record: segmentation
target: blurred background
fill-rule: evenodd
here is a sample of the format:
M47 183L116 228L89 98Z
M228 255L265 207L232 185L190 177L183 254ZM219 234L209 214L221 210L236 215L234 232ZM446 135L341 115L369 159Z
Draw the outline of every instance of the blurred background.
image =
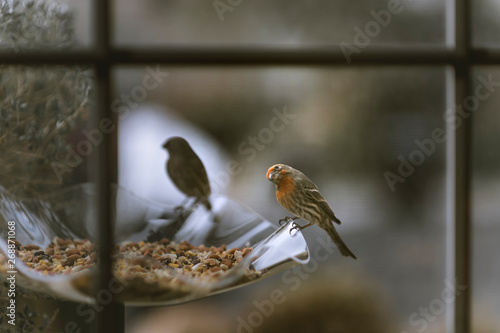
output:
M445 278L445 143L431 140L436 132L445 129L450 97L454 82L452 69L444 66L405 66L355 67L355 53L351 65L333 67L311 66L219 66L173 67L154 64L134 67L120 66L113 71L113 107L117 129L118 183L139 196L174 206L184 199L165 175L166 152L160 147L169 136L184 136L205 163L214 193L225 194L243 203L276 225L288 213L275 201L274 186L264 177L269 166L281 162L299 169L314 181L343 224L337 229L359 260L344 259L337 251L324 257L327 237L317 226L303 230L313 257L310 263L246 288L193 303L171 307L127 309L127 333L208 331L209 326L216 332L280 332L309 323L319 331L380 332L442 332L444 328L444 292L450 291ZM125 47L158 47L175 45L232 46L286 45L297 46L355 44L359 30L370 34L366 47L387 45L413 48L450 46L452 1L401 1L399 7L390 7L390 1L215 1L200 3L195 1L115 0L114 5L114 44ZM500 184L498 144L500 140L500 93L495 86L473 114L473 332L497 332L499 327L500 293L496 283L500 277L500 257L498 252ZM473 0L473 44L478 47L500 47L500 3L494 0ZM73 13L75 47L91 47L92 20L89 1L63 1ZM480 78L500 83L500 67L478 67L474 69L474 88L484 83ZM87 167L84 163L71 173L69 183L86 180L78 171ZM378 30L365 30L369 23L383 21Z

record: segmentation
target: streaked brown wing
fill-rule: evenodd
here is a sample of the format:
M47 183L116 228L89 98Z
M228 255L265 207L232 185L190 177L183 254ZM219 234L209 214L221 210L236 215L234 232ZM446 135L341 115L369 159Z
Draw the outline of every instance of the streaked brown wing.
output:
M333 211L327 202L323 197L319 191L316 186L311 186L306 188L305 187L305 191L306 197L312 201L316 202L322 211L326 213L330 219L337 223L337 224L341 224L341 221L334 215Z

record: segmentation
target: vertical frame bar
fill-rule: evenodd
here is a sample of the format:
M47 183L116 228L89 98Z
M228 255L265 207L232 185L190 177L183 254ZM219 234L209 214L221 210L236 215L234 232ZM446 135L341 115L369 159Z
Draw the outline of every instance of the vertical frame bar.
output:
M109 287L112 276L112 251L114 247L114 228L111 210L111 187L112 177L116 168L115 161L112 157L112 136L116 135L116 131L109 134L104 134L102 143L98 147L97 167L98 171L95 177L97 184L98 237L99 251L99 272L96 289L96 298L98 305L103 308L97 315L96 326L98 333L124 333L124 306L112 300L116 295L110 293ZM95 21L95 47L98 57L94 65L96 76L96 99L97 111L93 124L97 129L102 119L113 119L111 111L111 68L113 64L111 50L111 29L112 21L110 0L95 0L93 4ZM103 295L112 295L110 299Z
M455 122L447 124L448 137L447 152L447 195L448 199L447 216L447 280L453 284L456 297L447 314L447 333L471 333L471 238L471 199L470 195L471 183L471 142L472 116L465 117L456 110L463 105L466 98L471 92L471 73L472 69L471 54L471 9L470 0L455 0L455 20L454 24L456 61L455 66L454 114ZM467 287L463 291L463 286Z

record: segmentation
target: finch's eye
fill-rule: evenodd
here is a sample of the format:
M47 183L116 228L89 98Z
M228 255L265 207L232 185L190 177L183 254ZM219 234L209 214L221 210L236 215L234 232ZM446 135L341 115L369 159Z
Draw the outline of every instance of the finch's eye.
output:
M280 170L280 166L275 166L274 169L274 171L276 171Z

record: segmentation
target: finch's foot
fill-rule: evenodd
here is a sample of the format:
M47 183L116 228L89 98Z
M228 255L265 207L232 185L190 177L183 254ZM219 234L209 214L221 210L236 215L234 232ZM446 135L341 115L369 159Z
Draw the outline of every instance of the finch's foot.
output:
M293 222L292 227L291 229L290 227L289 234L293 237L295 237L297 234L300 229L301 231L300 225L299 225L295 222Z
M289 235L295 236L296 234L296 232L292 235L292 231L299 231L302 230L307 227L311 225L311 223L309 223L303 226L301 226L295 222L293 222L292 227L289 232L291 234Z
M286 217L279 220L279 225L282 226L287 222L288 222L289 218L290 219L292 218L287 216Z
M191 214L193 210L191 206L189 207L184 206L186 205L181 205L174 207L174 213L176 216L180 216L185 219Z
M295 221L295 220L300 218L298 217L291 217L287 216L284 218L279 220L279 225L282 226L285 224L283 222L287 223L291 221Z
M176 206L174 209L174 212L178 214L181 214L184 210L186 208L182 205L178 205L180 206Z

